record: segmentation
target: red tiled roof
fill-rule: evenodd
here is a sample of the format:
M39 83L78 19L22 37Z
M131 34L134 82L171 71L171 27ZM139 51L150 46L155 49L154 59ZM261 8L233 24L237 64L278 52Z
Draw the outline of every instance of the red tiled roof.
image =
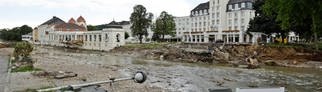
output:
M67 22L70 23L75 24L77 22L72 18Z
M60 24L55 26L55 29L57 29L57 31L86 31L86 28L83 27L75 24L69 23L63 23L65 24Z

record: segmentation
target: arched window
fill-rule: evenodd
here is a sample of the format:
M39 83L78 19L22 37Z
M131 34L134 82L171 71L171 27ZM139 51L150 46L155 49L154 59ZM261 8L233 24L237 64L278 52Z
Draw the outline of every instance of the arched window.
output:
M120 42L120 34L117 34L116 36L117 42Z
M108 42L109 41L109 37L108 34L105 34L105 41Z

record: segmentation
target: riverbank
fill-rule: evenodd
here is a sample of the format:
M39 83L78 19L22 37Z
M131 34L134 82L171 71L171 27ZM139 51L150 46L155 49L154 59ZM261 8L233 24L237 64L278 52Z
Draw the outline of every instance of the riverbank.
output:
M314 68L322 68L322 52L316 51L311 50L303 48L283 47L279 47L252 45L225 45L227 46L219 45L214 45L211 50L214 52L209 51L209 47L206 45L198 45L194 44L194 45L175 43L170 44L168 43L154 43L150 44L131 44L116 48L109 52L113 54L118 54L123 55L121 54L133 55L146 58L158 59L162 59L172 61L194 63L199 62L197 63L224 64L230 64L234 66L243 65L248 64L246 59L250 58L254 58L262 66L276 66L291 67Z

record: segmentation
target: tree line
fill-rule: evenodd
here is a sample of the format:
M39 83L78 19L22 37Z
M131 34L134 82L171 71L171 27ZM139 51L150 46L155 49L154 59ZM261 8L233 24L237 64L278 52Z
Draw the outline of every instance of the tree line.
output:
M0 39L7 41L21 41L22 39L22 35L24 35L32 32L33 30L32 28L27 25L24 25L20 27L15 27L11 29L0 29Z
M143 37L147 37L148 35L148 28L152 28L150 29L154 32L152 40L153 39L157 41L164 41L165 34L166 35L170 35L174 36L175 30L175 26L174 17L166 12L165 11L161 12L160 16L156 19L155 23L153 23L153 14L146 11L148 10L142 5L136 5L135 7L134 5L133 11L131 14L130 21L132 25L131 26L132 34L133 36L137 36L140 41L140 43L142 43Z
M248 29L248 32L262 32L268 35L270 35L273 33L278 33L282 38L282 39L286 38L289 32L294 32L307 42L312 42L317 43L320 36L321 38L322 34L322 1L320 0L256 0L255 5L254 3L254 8L256 11L256 16L250 21L250 25Z

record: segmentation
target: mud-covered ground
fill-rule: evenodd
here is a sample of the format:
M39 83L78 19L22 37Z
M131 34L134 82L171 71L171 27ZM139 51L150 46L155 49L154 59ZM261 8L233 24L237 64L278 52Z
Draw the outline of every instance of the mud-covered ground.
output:
M70 71L78 74L77 77L61 79L54 79L46 77L41 77L35 76L30 73L13 73L11 79L11 89L14 91L29 89L37 89L47 87L52 87L65 85L82 83L105 80L114 77L118 78L130 76L137 71L143 71L148 74L148 78L146 82L142 84L138 84L131 81L117 82L111 88L110 84L102 85L103 88L112 89L116 92L174 92L207 92L208 89L225 88L234 88L239 87L243 88L256 87L266 88L273 87L284 87L291 92L322 92L322 69L312 68L296 68L274 67L264 67L257 69L249 70L251 69L235 68L223 65L204 63L191 63L173 62L169 60L160 60L160 58L141 57L149 51L144 50L136 52L119 52L115 51L107 52L94 51L74 50L51 47L36 47L36 50L33 52L32 57L36 62L34 66L45 71ZM145 55L149 57L154 55Z

